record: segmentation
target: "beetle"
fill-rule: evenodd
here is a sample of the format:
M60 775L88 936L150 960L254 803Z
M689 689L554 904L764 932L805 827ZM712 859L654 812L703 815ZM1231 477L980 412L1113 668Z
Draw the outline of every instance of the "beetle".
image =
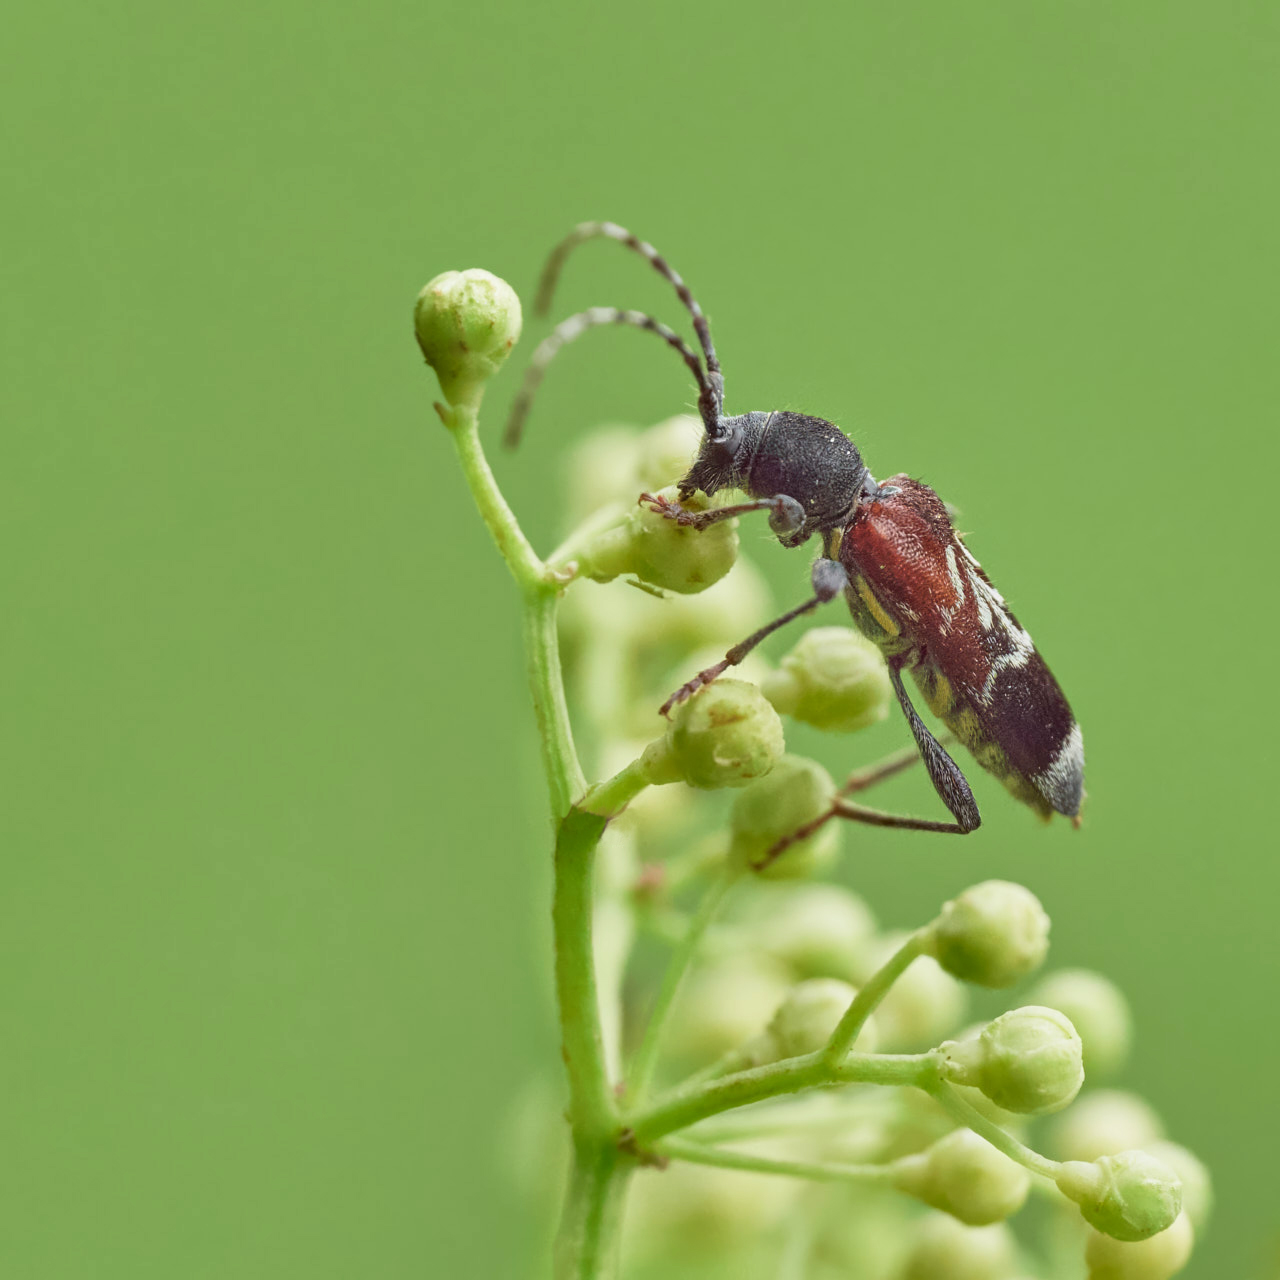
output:
M663 714L729 669L778 628L843 593L855 625L883 653L896 697L936 792L952 815L952 822L897 817L839 800L830 814L891 826L966 834L980 826L980 814L965 775L916 712L901 677L909 673L926 704L982 766L1043 818L1062 813L1078 825L1083 793L1083 740L1067 699L1031 639L953 527L947 508L932 488L901 473L879 482L870 474L856 445L831 421L787 410L724 414L724 379L705 314L680 276L653 247L614 222L583 222L553 251L542 274L535 311L546 312L568 252L588 238L611 238L643 256L673 287L692 319L702 358L676 332L644 313L599 306L566 319L537 348L508 423L507 445L514 446L546 366L562 346L596 325L619 324L653 332L679 353L695 379L704 434L697 456L677 488L677 501L645 493L639 500L661 516L698 529L751 511L767 511L770 527L784 547L794 548L818 536L823 550L811 568L812 597L755 632L672 694L661 709ZM681 505L697 490L709 496L728 489L744 492L748 501L699 511Z

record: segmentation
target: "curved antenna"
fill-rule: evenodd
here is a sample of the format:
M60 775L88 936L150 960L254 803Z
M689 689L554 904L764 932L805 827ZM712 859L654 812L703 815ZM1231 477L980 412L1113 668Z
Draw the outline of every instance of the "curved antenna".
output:
M707 376L714 393L714 420L718 420L723 407L723 376L711 337L708 319L682 278L651 244L641 240L626 229L612 222L585 222L580 224L550 254L542 274L534 310L539 316L547 313L563 265L570 251L585 240L600 237L609 238L621 243L643 256L675 289L678 296L690 314L706 361ZM713 422L704 410L703 417L709 431L713 431Z
M505 447L512 448L517 446L535 393L542 380L548 365L561 348L591 328L612 324L627 325L654 333L680 354L698 384L700 405L714 394L698 356L679 335L668 327L642 312L605 307L597 307L574 315L559 324L536 348L526 372L521 389L512 406L504 437Z

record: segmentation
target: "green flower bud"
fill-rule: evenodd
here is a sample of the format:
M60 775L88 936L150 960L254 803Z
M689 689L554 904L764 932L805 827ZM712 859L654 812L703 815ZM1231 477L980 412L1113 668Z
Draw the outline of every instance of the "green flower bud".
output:
M1124 1243L1102 1233L1091 1232L1085 1250L1085 1257L1088 1268L1087 1280L1169 1280L1183 1269L1190 1257L1194 1243L1194 1229L1186 1214L1182 1214L1167 1229L1144 1241L1133 1243Z
M1002 1224L980 1227L966 1227L952 1217L939 1214L924 1218L912 1232L914 1243L902 1272L902 1280L1003 1280L1014 1275L1016 1266L1016 1249L1012 1233Z
M616 523L602 530L576 554L581 574L601 582L629 573L654 586L681 594L697 594L725 576L733 566L739 549L736 517L700 530L667 519L646 506L637 505L625 509ZM704 510L716 503L696 493L681 503L687 510ZM675 500L677 491L670 487L662 495Z
M1050 1135L1051 1148L1060 1159L1086 1162L1134 1148L1146 1149L1163 1137L1163 1127L1156 1113L1144 1100L1133 1094L1116 1090L1098 1090L1088 1094L1056 1120Z
M760 1247L761 1238L794 1211L796 1200L804 1188L798 1179L762 1178L754 1173L675 1162L659 1174L643 1173L634 1180L623 1225L623 1252L628 1258L647 1262L651 1268L656 1258L662 1258L657 1274L668 1274L667 1264L723 1257L727 1251L744 1243Z
M1132 1242L1145 1240L1169 1228L1181 1211L1182 1189L1176 1173L1156 1157L1138 1149L1085 1162L1070 1161L1061 1165L1055 1181L1061 1191L1079 1206L1084 1219L1097 1230L1118 1240Z
M665 735L648 746L642 756L645 780L652 784L682 781L703 790L743 786L769 773L782 758L785 745L781 721L756 686L735 679L721 679L701 689L677 708Z
M877 1011L882 1050L896 1052L911 1052L930 1048L955 1029L965 1016L968 997L966 990L958 981L943 971L932 957L924 955L914 960L892 986ZM861 977L864 982L877 967L887 961L906 939L906 933L894 932L883 937L872 956L868 972Z
M595 429L576 442L568 451L565 463L567 504L565 514L568 527L574 527L603 507L615 504L621 509L630 509L642 487L637 485L635 477L639 436L633 428L616 424L608 424Z
M1047 951L1050 921L1036 896L1020 885L994 879L971 887L946 904L928 931L928 948L945 971L962 980L997 989L1011 986L1041 965Z
M971 1226L987 1225L1005 1220L1023 1206L1030 1188L1030 1174L968 1128L959 1128L946 1135L923 1152L900 1160L895 1170L894 1184L899 1189Z
M779 840L828 811L836 793L836 785L824 768L808 758L786 755L766 778L736 796L730 815L731 841L729 855L731 863L743 870L751 869ZM837 823L827 823L807 838L794 843L759 873L769 878L789 878L808 875L835 857L841 836Z
M1174 1142L1163 1140L1143 1145L1144 1149L1170 1167L1181 1181L1183 1192L1183 1212L1189 1219L1196 1233L1202 1233L1207 1226L1213 1208L1213 1197L1211 1177L1205 1165L1188 1149Z
M715 1062L760 1034L789 989L785 974L776 966L744 954L698 966L687 978L673 1007L665 1041L671 1053L687 1063Z
M799 983L790 990L769 1024L766 1034L770 1042L770 1055L760 1061L772 1061L812 1053L824 1047L857 994L857 989L845 982L831 978L815 978ZM853 1051L871 1053L876 1049L876 1033L873 1019L867 1020L854 1043Z
M806 632L762 686L766 696L779 712L825 731L851 733L886 718L893 693L884 659L876 646L850 627L817 627Z
M682 647L691 651L705 646L717 650L717 658L722 658L725 650L751 632L774 612L770 592L759 569L745 557L740 556L733 572L696 596L675 594L661 600L629 587L626 593L636 606L636 623L631 632L633 643L647 651L663 646ZM584 595L598 595L603 593L585 591ZM574 593L570 593L565 604L572 601ZM693 673L686 669L683 678Z
M425 286L417 299L414 315L415 334L427 363L436 371L445 398L451 404L478 400L484 381L497 372L521 334L522 314L518 296L506 282L482 269L443 272Z
M1047 975L1035 988L1030 997L1035 1003L1060 1010L1070 1018L1083 1040L1085 1070L1094 1081L1115 1073L1127 1059L1131 1038L1131 1018L1127 1002L1116 986L1102 975L1084 969L1068 969Z
M644 431L637 440L634 476L635 493L648 492L675 485L687 471L700 446L704 429L700 419L687 413L664 420Z
M996 1104L1016 1114L1044 1114L1062 1109L1076 1096L1084 1080L1081 1042L1069 1020L1058 1011L1035 1005L1007 1012L988 1024L976 1040L951 1041L941 1046L944 1056L943 1075L956 1083L975 1086Z
M771 956L787 965L799 979L814 977L838 977L852 982L864 971L875 934L876 922L867 904L853 892L833 884L805 884L786 890L780 900L771 894L766 905L768 913L759 926L760 943Z

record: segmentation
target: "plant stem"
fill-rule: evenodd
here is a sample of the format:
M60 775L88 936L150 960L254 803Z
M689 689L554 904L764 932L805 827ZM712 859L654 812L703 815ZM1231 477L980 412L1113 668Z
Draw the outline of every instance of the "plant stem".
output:
M554 1280L604 1280L616 1273L620 1219L626 1189L635 1161L618 1150L616 1145L575 1145L569 1187L553 1250Z
M567 814L573 801L586 791L587 785L577 754L567 708L559 651L557 624L558 595L555 586L540 582L527 588L524 595L524 631L529 679L554 819L558 820Z
M555 882L553 900L553 930L555 945L555 980L562 1032L562 1051L569 1079L569 1119L576 1141L613 1139L618 1125L612 1090L605 1071L592 940L594 854L607 819L572 808L560 825L555 848Z
M666 1138L654 1145L654 1151L660 1155L688 1162L753 1172L803 1178L816 1181L854 1182L864 1184L891 1181L894 1171L893 1164L873 1165L844 1165L810 1161L785 1160L753 1155L682 1139Z
M621 1204L634 1159L619 1151L617 1109L605 1067L592 931L595 856L608 816L583 812L572 805L587 790L567 711L555 618L562 584L537 556L498 487L485 456L478 434L478 394L472 403L436 407L453 440L467 485L497 548L521 591L527 664L556 832L552 913L555 948L555 977L563 1053L569 1084L568 1116L574 1145L574 1166L554 1250L556 1280L607 1280L615 1265Z
M738 877L737 869L729 869L711 884L670 959L650 1015L627 1082L631 1105L640 1106L644 1103L660 1045L661 1033L681 983L700 942L725 896Z
M436 409L453 439L463 473L478 509L500 553L517 583L526 588L545 579L545 567L529 543L496 483L479 439L477 406L470 404L460 404L447 408L437 403Z
M991 1121L957 1094L944 1082L939 1081L926 1089L953 1119L972 1130L1008 1157L1029 1170L1046 1178L1055 1179L1061 1167L1057 1162L1047 1158L1027 1147Z
M841 1064L832 1067L821 1051L744 1071L693 1088L679 1089L643 1112L630 1118L630 1126L639 1144L649 1143L708 1117L775 1096L820 1087L850 1083L931 1087L937 1080L938 1060L934 1052L916 1055L850 1054Z
M923 944L922 934L918 932L911 936L893 956L877 971L859 991L833 1033L824 1052L827 1061L835 1066L844 1058L869 1016L881 1002L892 985L913 960L920 955Z
M578 803L578 808L585 812L599 815L608 819L615 816L649 784L645 778L642 758L637 758L608 780L591 785Z

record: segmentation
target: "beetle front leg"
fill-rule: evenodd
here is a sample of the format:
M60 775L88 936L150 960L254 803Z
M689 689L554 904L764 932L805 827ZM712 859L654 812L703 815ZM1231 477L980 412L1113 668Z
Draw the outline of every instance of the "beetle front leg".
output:
M769 520L770 527L779 537L793 533L803 525L805 516L801 504L785 494L702 511L693 511L660 495L645 493L640 494L639 503L648 507L652 511L683 526L702 529L736 516L756 511L766 510L770 512Z

